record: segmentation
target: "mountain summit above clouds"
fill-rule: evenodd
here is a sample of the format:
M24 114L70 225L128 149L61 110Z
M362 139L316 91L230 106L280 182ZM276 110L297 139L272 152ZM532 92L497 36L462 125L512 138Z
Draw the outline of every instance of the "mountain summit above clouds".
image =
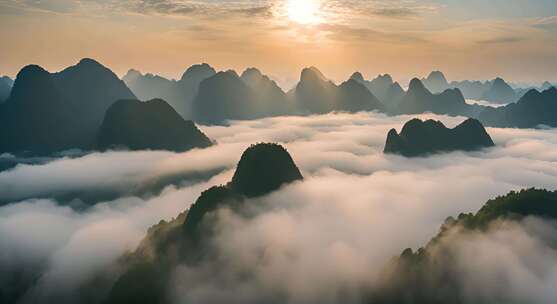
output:
M35 154L46 154L67 149L77 148L90 149L94 144L97 131L101 124L107 109L118 99L136 98L126 86L113 72L96 61L91 59L82 59L77 65L69 67L58 73L50 73L36 65L30 65L25 67L19 72L12 88L10 97L0 106L0 136L1 140L0 153L5 152L14 153L29 152Z
M203 192L189 209L170 222L163 221L150 229L146 237L135 251L121 260L123 272L108 295L105 303L165 303L169 301L166 291L172 280L172 271L181 266L196 267L205 263L215 264L212 257L218 256L218 249L211 246L211 238L216 228L215 222L218 210L227 210L239 216L250 216L244 211L250 209L250 204L264 204L264 199L249 199L268 194L290 183L302 180L302 176L296 165L285 148L277 144L261 143L249 147L243 154L238 164L233 179L226 185L213 187Z
M439 121L430 120L424 121L417 119L413 119L406 123L399 134L395 129L390 130L388 134L385 147L384 152L390 154L398 154L409 157L422 156L435 153L455 151L459 150L466 151L470 151L494 146L493 141L480 122L474 119L469 119L452 129L447 128L444 124Z
M204 148L212 145L211 140L198 129L193 122L184 120L167 102L159 99L143 102L136 100L120 100L114 103L108 110L100 130L98 140L98 147L102 150L113 148L124 147L133 150L164 150L182 152L194 148Z

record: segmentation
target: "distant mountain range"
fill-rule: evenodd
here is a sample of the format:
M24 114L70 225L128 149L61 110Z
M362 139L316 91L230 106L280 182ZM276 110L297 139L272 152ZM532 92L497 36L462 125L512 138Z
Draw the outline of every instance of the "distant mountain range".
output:
M119 277L104 303L163 303L170 302L165 291L171 279L171 272L178 265L195 265L209 258L212 249L209 240L214 232L210 214L222 208L228 208L233 212L240 214L251 204L262 204L262 201L248 199L262 196L277 190L283 186L303 179L302 175L286 149L276 144L257 144L247 149L243 154L238 164L232 180L226 185L212 187L201 194L194 204L186 211L170 222L163 222L149 229L148 234L135 251L128 256L121 260L123 272Z
M228 120L240 120L253 119L272 116L295 114L294 107L290 103L286 95L275 82L255 68L250 68L243 72L240 77L234 70L220 72L206 79L201 82L197 96L193 100L193 116L196 121L206 124L218 124Z
M138 71L131 69L122 79L140 100L149 100L158 98L166 100L180 115L186 119L192 119L192 104L193 100L197 94L200 83L204 80L216 74L215 69L204 62L203 64L193 65L185 71L180 80L170 80L163 77L151 74L142 74Z
M350 78L359 82L365 85L367 89L378 98L383 104L387 105L391 103L396 103L404 95L404 91L399 83L393 81L392 77L388 74L383 75L379 75L374 79L370 81L364 79L363 75L359 72L355 72Z
M467 104L461 92L457 89L448 89L439 94L433 94L427 89L419 79L415 78L410 83L408 90L398 103L393 105L390 110L394 114L417 114L427 112L432 112L437 114L460 115L464 113L469 114L473 111L471 106Z
M88 150L97 148L98 134L108 109L118 100L132 100L137 98L121 79L117 77L113 72L96 61L91 59L82 59L77 65L67 68L60 72L50 73L36 65L30 65L25 67L19 72L11 90L10 95L4 103L0 104L0 153L46 155L70 149L83 149ZM127 130L131 132L148 131L153 133L157 126L147 126L139 130ZM157 119L143 115L135 117L127 116L130 120L140 120ZM141 111L129 111L126 115L141 115ZM159 140L165 138L166 134L158 134ZM148 115L158 115L154 112ZM158 145L152 143L152 148Z
M552 87L542 92L533 89L527 92L519 101L500 108L487 108L479 115L479 119L485 124L490 126L499 127L530 128L534 128L542 126L553 127L557 127L557 88Z
M528 87L530 88L519 88L515 89L503 79L498 77L490 81L472 81L468 80L462 81L454 81L449 83L443 73L439 71L432 71L427 78L422 79L424 86L433 93L437 94L449 89L458 88L466 99L483 100L503 104L512 103L518 100L527 92L532 89L545 90L553 86L552 84L546 81L538 88Z
M242 120L284 115L298 115L321 114L337 111L345 112L374 111L384 112L390 115L431 113L477 118L486 126L521 127L556 126L555 91L549 82L542 85L545 89L542 93L536 90L520 93L500 78L485 83L471 82L449 83L441 71L432 72L425 80L413 79L406 92L390 75L380 75L372 80L367 80L357 71L346 81L338 85L328 79L314 66L301 71L299 83L290 92L284 92L271 78L254 68L246 69L240 76L233 70L218 72L207 64L198 64L187 69L179 81L169 80L162 77L131 70L121 80L110 70L92 59L83 59L76 65L57 73L50 73L38 66L28 66L22 69L13 83L6 77L0 79L0 93L9 96L0 105L0 152L46 154L69 149L94 149L102 122L109 107L118 100L140 100L165 99L184 119L206 124L222 124L229 120ZM522 94L519 102L498 108L466 104L466 94L498 102L506 102ZM155 143L146 146L156 147Z
M315 67L306 68L301 72L300 79L295 88L286 93L273 81L255 68L246 69L240 77L235 71L218 72L212 76L214 69L205 64L193 66L206 71L197 90L193 89L187 92L188 97L180 97L180 107L171 102L174 108L184 107L192 110L186 115L179 111L185 118L206 124L220 124L228 120L257 118L281 115L299 115L328 113L334 111L354 112L375 110L393 115L430 112L440 114L478 118L484 110L492 111L489 107L467 104L465 99L485 100L495 103L505 103L514 102L527 93L526 89L514 89L500 77L487 82L473 81L449 82L441 71L434 71L428 77L421 80L415 78L411 81L407 92L387 74L378 76L372 80L366 80L361 73L356 72L346 81L338 85L328 79ZM143 88L157 87L157 82L166 83L167 88L172 83L179 83L168 80L162 82L158 76L146 75L141 77L143 82L153 82ZM150 94L142 94L150 98L156 97L157 89L143 89ZM125 78L127 83L132 83L130 74L139 74L130 72ZM551 84L547 81L541 87L550 88ZM165 98L166 93L161 92L158 97ZM183 75L193 75L190 71Z
M442 122L431 120L424 121L417 119L413 119L406 123L399 134L395 129L390 130L387 137L384 153L391 154L398 154L409 157L422 156L435 153L457 151L471 151L494 146L492 139L478 120L472 119L468 119L459 125L452 129L447 128Z
M315 67L303 69L299 82L294 90L296 102L301 112L312 114L315 113L326 113L334 111L343 111L352 112L377 110L384 111L385 107L372 92L367 89L364 84L354 79L350 79L338 86L328 79Z

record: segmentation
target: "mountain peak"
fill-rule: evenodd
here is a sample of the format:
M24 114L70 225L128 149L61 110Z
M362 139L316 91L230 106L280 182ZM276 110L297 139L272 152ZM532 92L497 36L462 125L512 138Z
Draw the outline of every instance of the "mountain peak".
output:
M441 81L445 83L447 83L447 80L444 74L440 71L433 71L428 75L427 79L431 81L432 80Z
M107 111L100 129L98 137L98 147L103 150L122 146L132 150L165 150L181 152L196 148L204 148L213 144L191 121L184 120L165 100L155 99L144 102L133 99L125 99L114 102Z
M217 73L216 72L216 71L213 67L206 63L202 63L200 64L196 64L189 67L184 73L181 78L181 80L184 80L191 77L197 78L199 77L203 78L207 78Z
M303 81L309 81L314 80L327 81L327 78L323 75L321 71L315 67L311 66L313 67L305 68L302 70L300 80Z
M288 152L283 146L266 142L250 146L243 154L230 184L234 190L248 197L254 197L264 195L280 188L282 185L303 179L302 175Z
M77 66L86 66L105 67L97 61L93 59L89 58L83 58L78 62Z
M493 81L493 85L495 86L496 85L508 85L504 79L500 77L496 77Z
M391 75L389 74L380 74L372 81L376 81L378 80L387 82L392 84L393 83L393 79Z
M351 75L350 79L357 80L355 81L361 82L365 81L364 77L363 76L360 72L355 72Z
M16 83L18 79L36 75L45 75L50 73L41 67L42 66L36 65L27 65L19 71L16 77Z
M12 86L14 81L8 76L2 76L1 78L0 76L0 81L2 81L6 83L10 86Z
M385 153L398 154L408 157L422 156L434 153L456 151L456 150L471 151L494 146L493 141L481 123L475 119L468 119L459 125L452 129L447 128L441 121L429 120L423 121L419 119L412 119L404 125L400 134L396 134L396 130L391 130L388 135L384 151Z
M410 83L408 91L410 92L413 91L423 91L427 89L425 87L421 80L417 78L413 78Z
M39 91L43 96L47 92L54 92L55 87L51 77L51 74L38 65L27 65L18 72L17 76L12 88L11 93L15 100L30 102L38 101L37 95Z
M232 69L230 69L226 71L223 73L233 76L234 78L238 78L240 77L236 71Z
M260 70L256 69L258 68L250 67L245 70L240 77L243 79L253 79L257 78L258 79L263 77L263 75Z
M129 83L134 80L137 79L142 76L141 72L137 70L133 69L129 69L128 71L122 78L123 81L128 84Z

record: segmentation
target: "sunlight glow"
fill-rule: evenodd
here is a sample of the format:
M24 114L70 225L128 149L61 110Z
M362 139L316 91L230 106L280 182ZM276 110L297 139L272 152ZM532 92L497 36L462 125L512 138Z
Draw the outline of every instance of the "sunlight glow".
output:
M320 8L317 0L289 0L287 4L287 14L289 19L294 22L305 25L310 24L315 24L320 22L319 14Z

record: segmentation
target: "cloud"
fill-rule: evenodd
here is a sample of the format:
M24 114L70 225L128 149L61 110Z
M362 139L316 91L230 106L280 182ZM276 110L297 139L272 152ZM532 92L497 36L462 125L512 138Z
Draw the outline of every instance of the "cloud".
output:
M378 9L374 11L374 14L381 16L393 18L404 18L413 17L419 14L415 11L409 8L403 7L399 7L401 8L386 8Z
M327 34L330 39L337 41L361 44L366 44L371 41L376 42L401 43L421 43L426 42L426 40L418 36L411 33L402 33L396 32L380 31L365 27L356 27L347 25L335 24L322 24L316 27L319 30Z
M511 36L508 36L504 37L500 37L478 41L477 43L480 44L506 44L522 42L527 39L523 38L525 37Z
M432 259L439 261L451 261L447 263L439 262L444 269L431 269L431 273L451 273L465 303L553 303L557 295L554 287L557 282L557 267L554 266L557 261L557 249L554 245L557 240L556 236L557 226L555 222L531 217L519 222L498 221L492 224L487 231L463 231L459 228L455 228L447 233L431 250Z
M549 31L556 31L557 29L557 16L549 16L551 17L547 17L535 20L533 23L533 27Z
M463 212L475 212L488 199L512 190L535 186L551 189L557 188L557 134L555 130L488 129L498 147L473 153L458 152L413 159L381 154L386 135L390 128L400 128L411 116L389 117L378 113L340 114L318 116L265 118L260 120L231 122L230 126L203 127L203 131L220 144L211 148L179 154L163 152L109 152L72 159L62 159L37 166L22 166L0 174L0 186L2 195L40 197L0 207L0 248L7 248L0 257L2 269L16 269L32 264L42 276L25 295L30 302L44 299L76 301L78 287L104 270L126 251L135 248L149 226L174 217L185 210L203 190L229 180L242 151L252 143L265 141L280 142L286 146L306 179L254 202L257 206L267 206L254 211L255 216L246 218L225 210L218 211L215 224L219 232L213 242L220 253L217 260L194 268L183 266L176 270L169 292L180 302L211 303L224 300L231 303L261 302L269 298L284 303L309 303L356 302L362 295L361 291L376 284L382 265L405 248L422 246L434 235L446 217ZM168 186L160 193L147 197L126 195L80 211L61 205L49 196L59 192L71 192L76 189L133 188L158 177L199 171L210 172L206 179ZM441 120L452 127L464 119L423 114Z
M146 195L156 193L169 184L176 184L196 182L208 179L213 175L233 166L237 157L231 154L222 154L213 147L206 150L192 150L182 154L160 151L120 152L94 153L75 158L62 158L43 164L38 163L26 164L21 164L11 170L0 172L0 202L18 201L31 198L54 198L66 201L74 199L92 203L128 195ZM239 152L244 147L229 145L228 150Z
M246 16L250 17L263 16L271 15L272 1L266 1L254 3L251 1L189 1L163 0L141 0L129 2L125 5L130 11L145 14L159 14L166 15L189 16Z

